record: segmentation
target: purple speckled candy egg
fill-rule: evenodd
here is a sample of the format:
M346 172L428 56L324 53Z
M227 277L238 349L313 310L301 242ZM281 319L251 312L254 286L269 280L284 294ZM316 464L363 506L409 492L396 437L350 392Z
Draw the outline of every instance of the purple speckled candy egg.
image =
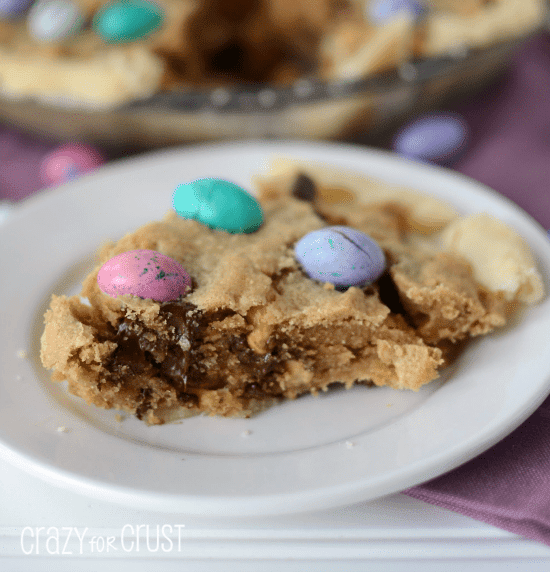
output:
M0 0L0 18L15 18L23 14L29 7L33 0Z
M433 113L418 118L401 129L395 138L393 144L393 149L400 154L415 159L445 164L449 163L456 159L465 150L469 137L469 129L464 119L457 114L449 113Z
M295 246L295 257L310 278L324 282L328 282L340 287L356 286L369 283L378 279L384 271L386 263L384 253L376 242L365 234L355 229L344 226L332 226L310 232L299 240Z
M86 144L80 143L69 143L56 148L45 156L40 167L40 178L45 185L52 185L60 184L98 167L104 163L104 158L98 150Z
M395 17L406 15L412 18L416 18L423 13L424 7L418 2L414 0L372 0L366 4L366 16L372 21L378 24L383 24Z
M161 302L171 301L187 294L191 288L191 278L182 265L175 260L158 252L151 250L142 249L125 252L113 257L104 264L99 271L97 279L101 291L112 297L127 294L142 298L148 298Z

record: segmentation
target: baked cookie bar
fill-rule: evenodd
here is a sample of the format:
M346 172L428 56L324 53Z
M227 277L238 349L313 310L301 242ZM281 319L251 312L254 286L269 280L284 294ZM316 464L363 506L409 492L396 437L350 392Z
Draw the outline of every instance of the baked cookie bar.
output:
M382 386L415 391L438 377L438 372L452 361L467 341L503 325L520 304L535 304L543 295L542 279L528 248L515 232L487 215L460 217L449 205L407 189L394 187L324 165L282 160L274 161L268 177L260 176L253 182L263 214L263 224L245 232L228 232L170 212L161 220L146 225L101 249L97 266L85 280L80 296L53 296L41 342L42 365L53 371L53 381L67 380L69 391L96 406L124 410L151 424L165 423L193 413L248 417L282 400L328 390L333 384ZM296 244L311 233L342 228L368 235L383 252L386 267L375 280L344 288L334 280L313 279L296 257ZM182 296L161 301L129 294L111 295L97 282L106 262L130 252L146 250L161 253L185 267L190 287Z

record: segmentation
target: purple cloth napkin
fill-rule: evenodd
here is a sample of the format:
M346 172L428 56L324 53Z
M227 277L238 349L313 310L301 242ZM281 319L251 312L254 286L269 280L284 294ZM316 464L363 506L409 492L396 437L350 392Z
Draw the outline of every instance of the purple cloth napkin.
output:
M39 171L41 162L45 155L55 147L55 143L37 140L18 133L0 125L0 200L5 200L16 202L23 199L44 187L43 183L40 179Z
M479 96L456 110L464 116L472 130L472 141L467 152L454 167L458 171L488 185L514 201L546 228L550 228L550 83L550 35L542 34L527 42L517 55L511 69L503 79ZM518 534L550 545L550 397L534 414L509 436L486 452L449 473L403 492L410 496L454 511Z

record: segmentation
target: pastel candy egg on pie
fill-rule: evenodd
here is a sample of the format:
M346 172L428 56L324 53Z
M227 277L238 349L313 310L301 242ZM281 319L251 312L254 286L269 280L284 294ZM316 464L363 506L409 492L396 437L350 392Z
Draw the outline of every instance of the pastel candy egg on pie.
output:
M79 7L73 2L69 0L40 0L32 6L27 17L27 25L29 33L34 39L41 41L56 41L74 35L79 32L83 25L84 21L84 17Z
M410 17L418 17L424 10L421 4L414 0L371 0L366 6L368 17L373 21L379 24L382 24L395 17L406 15Z
M238 185L222 179L207 178L180 185L176 188L173 198L173 206L178 215L184 218L193 219L211 228L222 230L231 233L250 233L256 231L263 222L263 212L257 200Z
M25 12L32 2L32 0L0 0L0 17L13 18L19 16Z
M161 302L176 300L181 296L187 295L191 288L191 277L180 263L170 257L153 250L141 249L124 252L112 258L105 263L98 272L97 281L102 292L112 297L116 297L120 295L131 295L142 298L146 298Z
M315 280L332 283L336 286L343 287L357 286L373 282L381 276L385 268L385 256L379 245L367 235L355 229L343 226L331 226L308 233L295 244L295 257L309 277Z
M164 22L164 14L162 9L157 3L144 0L119 0L105 5L101 10L97 12L93 20L93 27L96 33L107 43L123 43L130 42L143 37L153 32L162 26Z

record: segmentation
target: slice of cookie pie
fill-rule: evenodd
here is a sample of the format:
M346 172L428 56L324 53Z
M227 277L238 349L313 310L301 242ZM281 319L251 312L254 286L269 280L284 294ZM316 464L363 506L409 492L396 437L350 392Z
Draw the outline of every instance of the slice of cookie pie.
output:
M452 208L434 199L325 166L286 160L274 163L269 176L254 181L259 203L227 207L204 181L183 185L186 196L163 220L146 225L101 249L97 266L85 280L79 297L54 296L46 314L41 353L43 365L53 371L53 381L67 380L69 391L93 405L127 411L151 424L165 423L193 413L248 417L285 398L327 390L332 384L364 384L416 390L438 377L438 371L450 363L469 339L501 327L520 303L536 303L543 295L541 276L526 245L511 229L487 216L459 217ZM132 280L121 286L115 261L133 256L136 282L150 281L138 292ZM209 208L186 214L191 190L212 201ZM500 265L475 250L480 241L493 246ZM324 238L301 252L297 245L318 233ZM230 210L234 219L218 223ZM239 209L247 214L242 222L237 215ZM177 266L163 266L165 259Z

